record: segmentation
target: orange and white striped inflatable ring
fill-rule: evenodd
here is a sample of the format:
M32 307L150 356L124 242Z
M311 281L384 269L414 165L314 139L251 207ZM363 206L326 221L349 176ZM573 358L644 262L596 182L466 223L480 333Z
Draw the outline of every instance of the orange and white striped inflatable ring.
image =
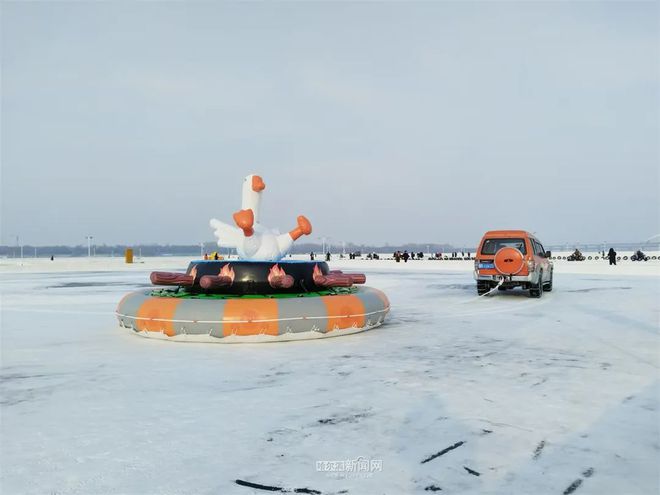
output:
M231 342L260 342L311 339L351 334L377 327L382 324L391 307L385 293L370 287L360 286L347 293L327 295L305 294L298 297L265 297L185 298L160 296L150 290L129 293L120 302L116 312L120 325L146 337L185 341L233 343Z

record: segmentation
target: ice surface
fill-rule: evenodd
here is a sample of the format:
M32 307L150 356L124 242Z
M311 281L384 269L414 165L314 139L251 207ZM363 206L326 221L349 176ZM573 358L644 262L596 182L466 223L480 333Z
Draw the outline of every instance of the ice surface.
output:
M127 268L117 260L39 261L19 267L8 262L2 267L1 475L1 494L235 494L270 493L251 484L338 494L470 493L525 494L658 494L660 450L658 400L660 285L658 264L622 264L611 268L602 263L556 263L555 291L531 300L521 290L477 299L469 262L334 261L332 268L367 272L368 284L386 291L393 305L388 324L373 330L340 338L288 343L230 345L182 344L139 338L120 328L112 312L123 293L147 285L151 269L185 269L188 260L160 258ZM369 471L342 472L323 462L367 459L377 461Z

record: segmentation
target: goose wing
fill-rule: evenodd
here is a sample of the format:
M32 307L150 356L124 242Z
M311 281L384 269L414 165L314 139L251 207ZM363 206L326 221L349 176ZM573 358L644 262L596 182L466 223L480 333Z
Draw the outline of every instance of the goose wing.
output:
M218 240L217 243L219 247L237 247L244 236L242 231L236 227L225 223L214 218L209 221L210 225L214 230L214 234Z

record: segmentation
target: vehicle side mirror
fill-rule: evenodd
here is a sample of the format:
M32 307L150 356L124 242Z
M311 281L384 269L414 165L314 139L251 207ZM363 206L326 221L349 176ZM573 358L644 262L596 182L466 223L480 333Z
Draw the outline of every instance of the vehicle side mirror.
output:
M545 253L545 257L547 258L551 258L551 251L546 251Z

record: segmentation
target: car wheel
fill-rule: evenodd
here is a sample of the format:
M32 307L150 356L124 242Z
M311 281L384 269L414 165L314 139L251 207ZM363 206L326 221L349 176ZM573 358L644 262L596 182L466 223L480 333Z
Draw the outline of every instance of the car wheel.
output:
M550 277L549 281L545 283L543 287L543 291L547 292L551 292L553 288L553 272L551 271Z
M539 298L541 297L543 292L542 271L539 274L538 281L534 288L531 288L529 292L530 297L535 298Z

